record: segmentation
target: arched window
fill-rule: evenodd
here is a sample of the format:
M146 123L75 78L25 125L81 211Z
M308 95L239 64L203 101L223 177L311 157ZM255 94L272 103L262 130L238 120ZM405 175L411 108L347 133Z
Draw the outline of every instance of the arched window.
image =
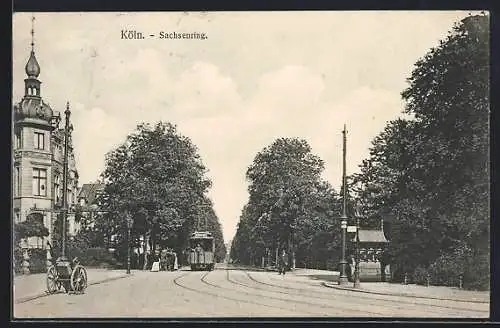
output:
M60 198L60 175L58 174L55 175L54 184L54 199L56 203L59 203L61 199Z

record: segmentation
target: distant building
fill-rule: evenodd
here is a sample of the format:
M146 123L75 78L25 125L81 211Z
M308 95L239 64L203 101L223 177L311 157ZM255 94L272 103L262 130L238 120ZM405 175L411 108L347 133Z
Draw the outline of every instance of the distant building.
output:
M104 191L105 184L100 182L93 183L83 184L79 192L77 199L79 208L82 212L82 217L86 218L89 223L93 226L94 219L97 215L101 214L100 209L99 197Z
M15 223L25 221L28 215L43 223L52 235L56 212L62 208L63 178L64 129L59 127L60 117L41 97L41 83L38 79L40 72L40 67L35 56L34 45L32 41L32 49L25 68L27 76L25 80L25 93L23 98L13 106L13 179L12 187L13 201L13 219ZM75 233L75 218L73 210L78 190L78 174L75 161L71 136L69 136L68 145L68 182L67 197L69 209L68 223L69 233ZM24 249L34 248L45 248L51 236L44 238L31 237L21 243Z
M78 199L78 204L83 208L88 209L92 204L98 206L98 198L104 191L104 187L105 187L104 183L97 182L93 183L83 184L79 191L77 199Z

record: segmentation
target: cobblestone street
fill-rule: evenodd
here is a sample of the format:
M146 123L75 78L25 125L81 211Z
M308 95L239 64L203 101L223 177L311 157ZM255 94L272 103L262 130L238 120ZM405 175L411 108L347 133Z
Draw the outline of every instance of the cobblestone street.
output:
M475 293L464 291L455 291L454 298L450 296L450 289L439 287L418 287L384 284L377 290L373 288L373 284L366 284L363 289L363 293L346 289L328 288L325 284L326 271L300 269L285 276L281 276L274 272L219 268L211 272L193 272L186 270L171 272L150 272L136 271L128 278L109 281L89 286L84 295L55 294L14 305L16 318L107 317L160 317L164 318L209 317L382 317L487 318L489 314L489 293ZM402 288L406 289L406 296L390 295L393 290L399 295ZM411 297L411 289L418 290L418 297ZM475 295L473 302L466 301L468 295ZM424 288L428 291L424 295Z

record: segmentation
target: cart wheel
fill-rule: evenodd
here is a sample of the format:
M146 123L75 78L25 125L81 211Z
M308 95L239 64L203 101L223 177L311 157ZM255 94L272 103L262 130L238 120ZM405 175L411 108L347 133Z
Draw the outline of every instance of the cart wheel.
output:
M86 270L83 266L77 265L74 269L71 275L71 278L70 282L71 286L71 290L74 292L82 292L86 289L87 285L87 274Z
M55 266L50 266L47 272L47 279L46 284L47 282L47 289L50 294L52 294L56 292L60 289L61 285L61 284L58 280L57 272Z

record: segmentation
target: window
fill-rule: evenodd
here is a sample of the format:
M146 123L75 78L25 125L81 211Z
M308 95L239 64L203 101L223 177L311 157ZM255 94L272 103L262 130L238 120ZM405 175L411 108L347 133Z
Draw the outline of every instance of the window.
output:
M15 180L15 196L20 196L21 192L21 180L20 173L20 169L17 165L17 167L15 167Z
M22 145L21 132L16 132L15 135L15 141L16 149L18 149L22 148Z
M35 149L38 149L43 150L44 148L44 133L40 132L35 132L34 135L34 141Z
M60 200L60 176L58 175L55 176L54 187L54 195L55 201L57 204Z
M46 185L47 179L47 171L44 169L33 168L33 195L35 196L39 196L46 197L47 195Z

